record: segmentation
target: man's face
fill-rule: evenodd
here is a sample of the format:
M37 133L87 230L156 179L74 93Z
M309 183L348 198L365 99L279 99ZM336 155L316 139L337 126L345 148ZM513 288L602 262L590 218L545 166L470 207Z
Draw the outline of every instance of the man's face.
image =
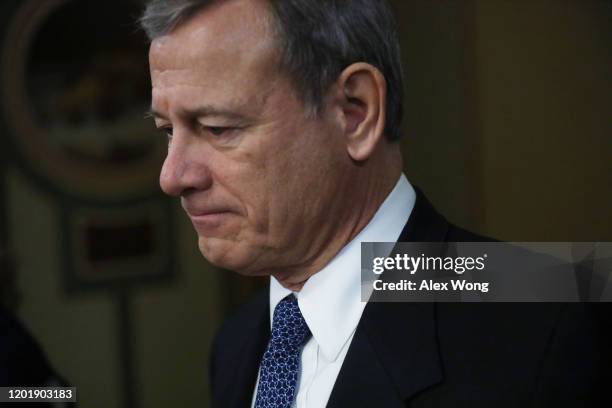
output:
M160 175L161 188L168 194L181 197L182 204L191 219L199 238L199 247L204 256L214 264L248 274L271 273L272 269L291 268L309 264L330 238L334 222L340 222L342 210L334 198L343 182L349 160L340 134L337 116L326 111L316 119L309 119L290 82L278 69L275 45L266 23L267 10L263 1L231 0L213 4L167 35L154 40L149 51L152 86L152 105L157 127L166 129L170 135L168 153Z

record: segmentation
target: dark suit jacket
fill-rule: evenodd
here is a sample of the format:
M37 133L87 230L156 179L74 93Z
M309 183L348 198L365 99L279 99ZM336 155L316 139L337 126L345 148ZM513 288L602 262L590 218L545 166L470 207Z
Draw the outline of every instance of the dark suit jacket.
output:
M607 318L602 304L595 315L587 304L536 303L369 303L365 309L329 399L328 407L566 407L602 406L603 388L608 380L603 369L611 362L605 349L609 347L597 323L597 316ZM270 336L268 290L260 293L221 328L213 343L211 359L211 377L213 405L217 407L249 407L254 390L260 361ZM451 242L483 241L488 240L449 224L446 219L437 213L419 190L412 214L398 241Z

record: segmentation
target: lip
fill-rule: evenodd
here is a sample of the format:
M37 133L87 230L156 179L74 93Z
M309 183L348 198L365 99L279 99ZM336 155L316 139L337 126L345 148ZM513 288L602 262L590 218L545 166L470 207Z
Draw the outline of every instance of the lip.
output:
M182 206L184 210L190 218L195 218L204 217L210 215L219 214L229 212L227 208L222 207L218 206L198 206L192 205L189 202L183 201Z
M209 232L217 228L223 224L227 217L231 215L231 212L224 210L191 211L187 210L186 211L194 226L198 232Z
M230 214L230 212L228 211L214 211L210 212L198 213L195 214L191 213L187 213L190 218L195 221L211 220L222 216Z

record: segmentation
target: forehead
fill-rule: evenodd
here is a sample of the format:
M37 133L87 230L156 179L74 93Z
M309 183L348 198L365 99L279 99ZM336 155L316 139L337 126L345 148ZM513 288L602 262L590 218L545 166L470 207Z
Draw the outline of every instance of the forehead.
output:
M211 86L221 83L233 83L241 87L245 81L252 81L254 76L266 74L275 67L275 47L270 30L268 5L262 0L227 0L215 2L199 11L168 34L155 39L151 44L149 55L151 73L154 89L180 85Z

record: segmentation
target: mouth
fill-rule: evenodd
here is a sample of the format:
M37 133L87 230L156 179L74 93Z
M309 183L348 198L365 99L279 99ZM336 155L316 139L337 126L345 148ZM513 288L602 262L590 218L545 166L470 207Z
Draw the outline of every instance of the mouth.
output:
M230 215L231 217L231 212L222 210L216 210L212 211L198 212L194 212L186 211L189 217L198 233L202 232L203 233L210 232L215 229L219 227L225 222Z
M213 212L197 213L187 213L190 218L191 219L196 221L213 219L217 218L221 216L230 214L230 212L228 211L211 211Z

